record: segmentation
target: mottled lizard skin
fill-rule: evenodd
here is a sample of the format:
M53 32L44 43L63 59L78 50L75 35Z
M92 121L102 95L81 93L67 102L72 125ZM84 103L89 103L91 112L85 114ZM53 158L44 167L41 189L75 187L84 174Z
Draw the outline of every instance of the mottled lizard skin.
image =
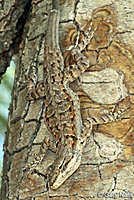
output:
M56 158L53 164L48 168L47 175L48 181L51 188L55 189L62 185L64 181L72 175L78 168L80 166L83 149L86 143L87 139L90 135L92 130L92 126L96 124L101 124L108 123L112 121L119 120L120 118L129 107L123 108L116 113L113 113L99 117L95 117L89 118L82 122L80 111L80 102L78 96L70 89L69 84L70 83L78 78L86 69L90 67L90 63L88 60L81 52L89 42L88 37L83 42L79 44L75 47L70 50L74 60L76 64L72 65L68 67L64 67L64 62L62 54L59 45L59 32L58 34L59 26L60 12L57 10L52 10L49 15L45 41L44 69L45 74L47 74L43 81L36 86L29 94L28 100L37 99L41 96L45 96L45 124L48 131L53 135L49 138L46 138L44 134L44 140L41 145L40 152L36 157L35 161L31 164L29 168L34 169L42 160L48 148L56 152Z

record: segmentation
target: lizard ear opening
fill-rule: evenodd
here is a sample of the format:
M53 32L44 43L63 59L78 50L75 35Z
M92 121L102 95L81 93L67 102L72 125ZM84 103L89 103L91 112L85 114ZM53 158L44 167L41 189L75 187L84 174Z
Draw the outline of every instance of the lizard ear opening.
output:
M71 105L69 108L69 111L72 111L73 109ZM70 102L70 98L68 98L69 100Z

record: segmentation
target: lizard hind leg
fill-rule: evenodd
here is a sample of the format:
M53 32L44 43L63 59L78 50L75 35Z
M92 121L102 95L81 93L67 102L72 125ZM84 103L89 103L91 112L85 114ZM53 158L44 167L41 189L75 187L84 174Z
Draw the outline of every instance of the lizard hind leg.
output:
M38 82L36 86L35 86L30 87L29 85L28 90L27 98L29 101L32 100L39 99L45 97L46 96L45 85L45 81L41 81L39 82Z

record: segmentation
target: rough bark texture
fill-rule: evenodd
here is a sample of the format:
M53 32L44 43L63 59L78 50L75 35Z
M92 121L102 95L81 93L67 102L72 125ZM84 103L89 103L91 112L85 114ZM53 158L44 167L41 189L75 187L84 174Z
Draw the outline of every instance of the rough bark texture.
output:
M2 28L0 40L1 48L1 61L0 76L4 73L13 53L16 53L15 57L16 69L14 88L12 94L12 100L8 123L8 130L6 134L4 146L4 160L1 195L1 200L26 200L39 200L43 199L62 200L76 200L105 199L111 199L111 195L117 195L117 199L123 199L122 195L126 195L127 199L133 194L134 188L134 172L133 161L134 163L133 145L134 91L134 45L134 19L134 5L133 1L125 0L99 0L69 0L60 0L61 19L60 26L60 44L64 55L66 66L72 63L68 48L69 46L74 44L76 40L77 31L81 29L80 39L82 39L90 29L92 38L90 43L83 53L92 63L92 67L88 70L76 81L71 86L79 95L81 103L81 114L83 119L100 115L100 113L111 111L113 108L118 109L130 103L132 108L126 114L121 121L98 126L93 128L93 132L84 150L81 167L57 190L48 190L46 178L46 169L52 163L56 155L49 150L46 155L42 163L33 174L23 172L23 167L34 159L34 153L38 153L44 134L47 134L45 126L43 122L44 110L44 99L29 102L26 97L27 93L26 77L30 76L35 83L43 79L44 38L48 13L50 12L52 4L51 0L34 0L32 1L4 1L0 2L2 10L0 23ZM32 66L33 60L35 65Z
M28 16L31 2L31 0L19 0L21 1L16 0L13 0L9 1L0 1L0 64L1 62L0 71L0 83L3 73L5 73L7 67L8 67L13 54L17 52L18 50L19 43L20 43L23 30L27 17Z

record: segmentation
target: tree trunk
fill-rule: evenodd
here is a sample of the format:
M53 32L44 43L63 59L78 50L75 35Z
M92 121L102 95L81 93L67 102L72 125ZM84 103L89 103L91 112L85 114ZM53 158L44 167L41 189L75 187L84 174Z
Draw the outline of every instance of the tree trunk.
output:
M120 121L113 122L93 127L92 133L85 146L82 158L82 162L78 170L57 189L53 190L48 187L46 176L46 171L48 167L56 159L56 154L49 149L41 164L32 173L24 172L23 168L34 160L34 155L39 151L42 140L47 133L43 118L45 107L44 99L33 101L27 101L27 85L34 84L43 79L43 71L45 35L48 14L52 8L52 4L51 0L33 0L17 1L13 2L4 0L1 4L3 15L1 19L1 24L3 37L9 42L4 43L1 37L1 45L7 44L1 51L1 60L2 66L0 74L4 73L13 53L16 66L15 80L10 108L8 123L8 129L6 133L4 145L4 157L2 181L1 196L2 200L32 200L50 199L54 200L97 199L109 199L117 197L117 199L131 199L134 189L134 169L133 164L134 160L133 151L133 125L134 77L134 48L133 44L134 36L133 24L134 12L134 2L127 0L99 0L69 0L71 1L60 0L60 9L61 13L60 26L60 45L64 56L65 66L70 66L73 62L68 48L76 43L78 32L80 30L79 43L83 40L89 32L91 36L90 42L82 53L87 57L91 64L90 68L85 72L74 82L69 85L78 95L80 99L82 120L91 117L100 116L109 112L120 110L129 104L130 107Z

